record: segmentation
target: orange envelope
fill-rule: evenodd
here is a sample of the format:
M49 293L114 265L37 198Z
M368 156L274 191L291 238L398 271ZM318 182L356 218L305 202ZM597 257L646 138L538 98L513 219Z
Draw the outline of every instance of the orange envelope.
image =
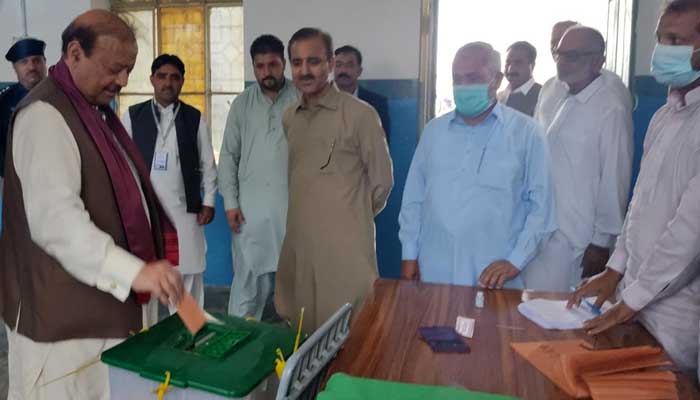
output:
M580 339L575 340L542 342L533 342L511 343L511 347L519 354L528 361L561 389L571 396L577 398L585 398L590 396L587 390L580 391L569 384L564 375L561 359L561 354L572 354L580 352L588 352L586 342Z
M181 301L177 308L177 312L184 324L193 336L206 324L206 316L202 308L199 306L190 293L185 293L185 295Z
M582 376L596 376L660 366L672 364L664 356L661 349L648 346L637 346L626 348L607 350L599 350L560 355L565 378L570 386L576 387L577 391L586 390L587 386Z
M597 377L608 377L614 380L613 375L619 380L639 378L640 374L638 370L670 364L660 349L649 346L641 346L609 350L590 350L585 341L576 340L541 342L511 343L512 348L569 395L576 398L586 398L592 395L586 377L598 388L621 386L612 384L608 381L598 381ZM656 389L667 390L666 380L662 380L661 384L649 387L650 392ZM638 387L637 393L644 393L644 388ZM665 374L657 376L662 376L668 379ZM624 380L628 385L630 380Z
M638 400L653 400L664 399L671 400L678 399L678 394L676 384L676 377L671 371L642 371L638 372L633 372L615 373L607 375L589 376L585 376L584 379L590 391L593 400L611 400L615 399Z

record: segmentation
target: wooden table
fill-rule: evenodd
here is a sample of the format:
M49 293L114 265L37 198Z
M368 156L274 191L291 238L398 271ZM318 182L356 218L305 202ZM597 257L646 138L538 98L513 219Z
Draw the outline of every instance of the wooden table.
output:
M511 349L510 342L554 340L585 338L594 341L582 331L554 331L542 329L521 315L516 308L522 297L564 299L563 294L509 290L484 291L485 307L480 309L473 305L478 288L460 286L438 285L396 280L378 280L375 284L373 296L368 299L353 323L348 341L332 363L327 378L336 372L343 372L354 376L404 382L458 387L482 392L506 394L525 399L570 399L567 395ZM418 328L422 326L454 325L458 315L474 318L476 322L474 336L466 341L471 348L470 354L435 354L419 337ZM617 327L595 338L595 348L657 344L654 339L639 323ZM680 399L698 399L698 395L687 376L679 374Z

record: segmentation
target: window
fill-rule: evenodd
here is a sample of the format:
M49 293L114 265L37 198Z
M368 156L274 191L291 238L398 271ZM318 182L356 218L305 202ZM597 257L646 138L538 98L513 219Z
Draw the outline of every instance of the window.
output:
M633 25L634 25L637 2L632 0L610 0L608 6L608 27L606 67L615 72L620 76L625 84L629 87L632 82L631 77L634 76L634 63L632 62L634 45L633 40Z
M199 109L203 114L212 135L213 146L217 160L222 141L227 113L233 100L244 88L243 10L241 1L189 0L113 0L112 4L115 11L131 24L136 34L139 50L135 68L130 76L128 85L121 91L117 101L118 114L122 115L132 105L152 98L153 89L150 83L150 65L157 55L165 53L175 54L183 60L186 69L185 82L180 97L185 102Z
M432 5L431 11L438 14L427 20L438 26L424 27L426 34L436 34L436 48L430 49L424 46L427 58L432 50L435 55L434 74L435 78L433 82L427 82L427 76L425 84L434 83L435 98L431 100L428 93L424 93L424 102L434 101L434 115L439 116L448 112L454 108L452 92L452 64L456 51L466 43L479 40L488 41L501 55L503 68L507 47L517 40L527 40L537 48L538 54L533 77L541 84L556 73L556 66L550 53L550 38L552 26L558 21L574 20L599 30L605 36L613 26L608 26L609 3L633 3L625 0L553 0L524 2L520 0L492 0L481 5L478 12L472 12L473 4L462 0L423 0ZM608 57L608 69L614 63L619 64L628 63L620 53ZM507 80L503 79L501 90L507 86ZM608 41L608 51L615 42ZM623 72L623 67L616 68L616 72ZM623 39L629 41L630 33ZM426 121L432 115L426 115ZM629 9L621 11L630 13ZM425 44L433 44L427 40ZM630 29L630 23L626 29Z

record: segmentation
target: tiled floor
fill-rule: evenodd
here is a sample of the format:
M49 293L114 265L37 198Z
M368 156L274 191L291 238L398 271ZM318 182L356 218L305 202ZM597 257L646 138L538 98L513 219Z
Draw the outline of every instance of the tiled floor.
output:
M226 312L228 306L229 288L225 287L207 287L205 290L205 309L210 312L222 313ZM7 359L7 341L6 332L4 326L0 331L0 399L7 399L8 382ZM160 308L162 314L166 315L168 310L164 307Z

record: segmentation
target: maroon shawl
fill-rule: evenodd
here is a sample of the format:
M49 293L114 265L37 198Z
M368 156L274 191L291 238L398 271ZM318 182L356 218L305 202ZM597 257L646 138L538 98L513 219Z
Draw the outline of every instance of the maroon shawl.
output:
M131 160L137 171L145 197L153 201L158 212L158 217L161 222L165 256L173 265L179 265L179 260L177 233L168 217L164 212L153 189L149 176L149 171L140 153L111 107L96 108L88 103L75 84L67 66L62 59L55 65L49 68L49 75L66 95L78 113L82 122L95 144L107 168L118 207L128 246L127 250L145 262L156 261L158 257L153 234L142 199L139 187L126 157ZM137 293L137 300L142 304L148 301L151 296L147 293Z

